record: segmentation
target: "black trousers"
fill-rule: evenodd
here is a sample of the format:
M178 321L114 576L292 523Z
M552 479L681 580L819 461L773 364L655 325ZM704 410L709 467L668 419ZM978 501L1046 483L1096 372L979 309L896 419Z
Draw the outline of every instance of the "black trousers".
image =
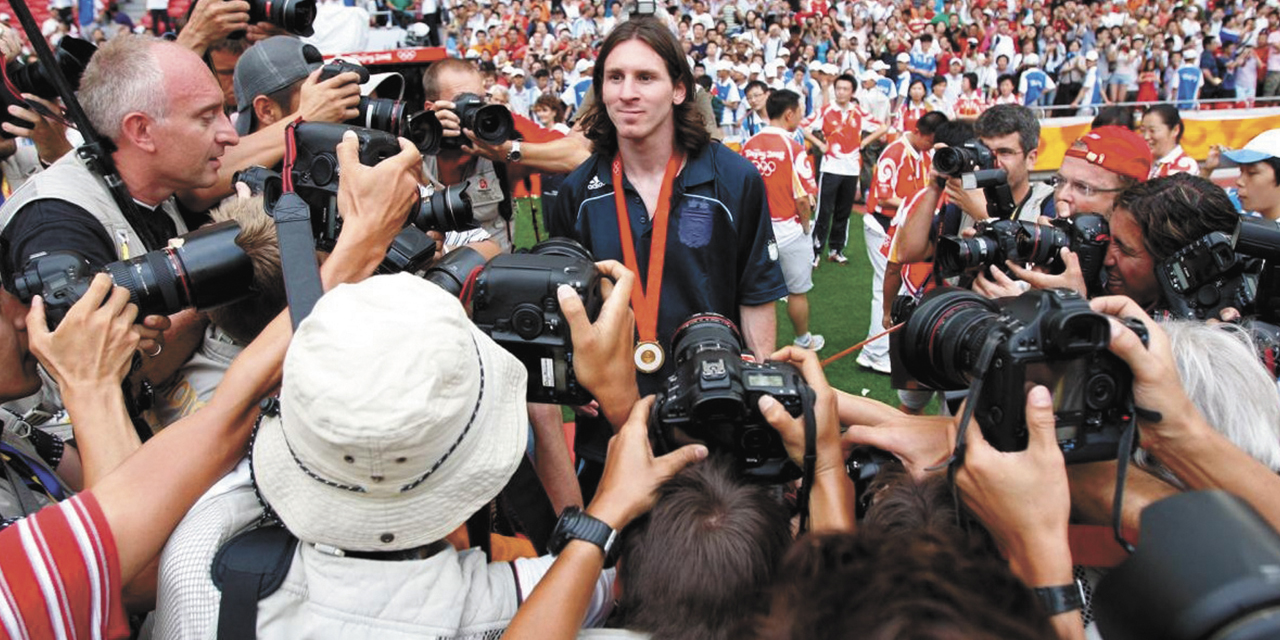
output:
M846 244L850 215L857 193L859 176L849 176L822 172L820 176L818 208L818 215L812 238L816 256L824 255L824 248L827 244L829 235L831 251L843 252Z

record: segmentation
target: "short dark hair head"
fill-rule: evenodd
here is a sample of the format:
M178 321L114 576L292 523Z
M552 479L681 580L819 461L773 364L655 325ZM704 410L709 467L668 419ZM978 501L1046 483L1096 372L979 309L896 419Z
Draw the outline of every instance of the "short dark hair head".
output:
M744 93L748 92L754 88L758 88L767 93L771 90L770 89L767 84L759 80L752 80L746 84L745 88Z
M696 106L696 86L682 45L665 23L653 16L634 16L628 20L617 25L602 42L593 72L591 90L595 100L580 118L585 136L592 141L594 150L605 158L612 158L617 151L617 131L606 110L602 94L605 69L609 56L618 45L630 40L639 40L651 48L663 61L673 86L684 86L685 98L681 104L674 105L675 143L684 153L691 155L700 151L710 143L710 135Z
M623 592L620 602L622 621L627 629L651 633L655 638L728 640L763 607L764 595L792 538L787 510L765 487L742 482L723 460L710 460L690 466L662 486L654 510L626 528L617 576Z
M1175 141L1180 143L1185 129L1179 111L1174 105L1166 103L1152 105L1145 110L1143 115L1154 114L1158 116L1164 125L1171 129L1177 127L1177 132L1175 137Z
M1028 154L1039 146L1040 124L1031 109L1021 105L1002 104L992 106L979 115L974 124L977 135L983 138L992 138L1017 133L1022 151Z
M1280 186L1280 158L1272 157L1261 160L1260 162L1264 163L1271 167L1274 173L1276 186Z
M932 84L934 87L939 86L944 86L948 84L947 78L943 75L938 75L934 77Z
M1184 173L1180 173L1136 184L1121 192L1115 201L1115 209L1125 209L1140 228L1144 246L1155 262L1159 263L1196 240L1214 231L1232 234L1239 223L1239 215L1224 190L1206 179Z
M950 119L939 124L935 132L935 142L949 146L959 146L970 140L974 139L976 135L972 121Z
M1091 124L1091 129L1096 129L1105 126L1119 126L1133 131L1135 125L1133 111L1130 107L1112 106L1101 107Z
M695 78L695 83L700 86L705 90L710 91L712 86L713 82L710 76L703 74Z
M997 79L997 87L1002 84L1006 81L1016 84L1014 75L1010 74L1001 74Z
M944 113L937 111L930 111L918 119L916 125L916 130L922 135L929 136L931 135L936 136L939 127L948 122L948 118Z
M793 91L784 89L771 92L766 101L766 114L771 120L781 118L784 114L793 109L799 108L800 104L800 95Z
M933 40L933 34L926 32L919 36L919 40L923 43L931 43Z
M967 72L962 75L962 78L968 80L970 87L976 90L979 86L978 75L974 72Z
M859 85L853 75L848 73L845 73L838 76L833 83L833 85L840 82L848 82L851 86L856 88Z

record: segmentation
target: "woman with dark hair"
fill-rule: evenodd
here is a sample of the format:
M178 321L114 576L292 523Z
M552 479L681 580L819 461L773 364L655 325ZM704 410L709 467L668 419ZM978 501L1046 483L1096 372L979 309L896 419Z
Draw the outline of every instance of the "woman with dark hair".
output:
M1171 104L1157 104L1147 108L1142 117L1141 132L1151 149L1155 162L1152 167L1150 177L1152 179L1179 173L1199 174L1199 165L1195 160L1185 153L1180 144L1184 129L1178 110Z
M1159 91L1160 75L1155 57L1152 57L1145 60L1138 78L1138 83L1139 87L1136 99L1139 103L1152 103L1159 100Z
M910 82L906 99L900 108L897 129L902 132L913 131L918 120L931 110L925 102L927 91L922 79L916 78Z

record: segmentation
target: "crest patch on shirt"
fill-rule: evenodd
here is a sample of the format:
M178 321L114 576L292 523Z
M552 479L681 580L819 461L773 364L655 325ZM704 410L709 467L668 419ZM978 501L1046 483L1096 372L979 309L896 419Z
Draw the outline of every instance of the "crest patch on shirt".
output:
M700 248L706 246L709 242L712 234L713 220L713 214L708 203L697 199L691 199L683 203L681 213L678 232L681 243L690 248Z

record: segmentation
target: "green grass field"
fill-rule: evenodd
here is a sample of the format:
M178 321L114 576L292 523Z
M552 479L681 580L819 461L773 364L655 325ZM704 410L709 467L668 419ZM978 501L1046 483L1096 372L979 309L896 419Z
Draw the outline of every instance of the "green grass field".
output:
M825 336L826 345L819 355L824 358L834 355L866 338L869 320L872 271L866 257L861 220L855 215L850 224L849 243L845 253L850 263L841 266L824 260L814 274L814 289L809 292L811 312L811 331ZM863 395L897 406L897 394L889 385L889 376L863 369L856 364L854 352L828 366L825 373L834 387L856 395ZM522 199L518 202L517 247L529 247L535 243L528 201ZM783 303L777 303L778 333L777 342L779 346L790 344L795 337ZM543 218L539 212L538 220L541 225Z

